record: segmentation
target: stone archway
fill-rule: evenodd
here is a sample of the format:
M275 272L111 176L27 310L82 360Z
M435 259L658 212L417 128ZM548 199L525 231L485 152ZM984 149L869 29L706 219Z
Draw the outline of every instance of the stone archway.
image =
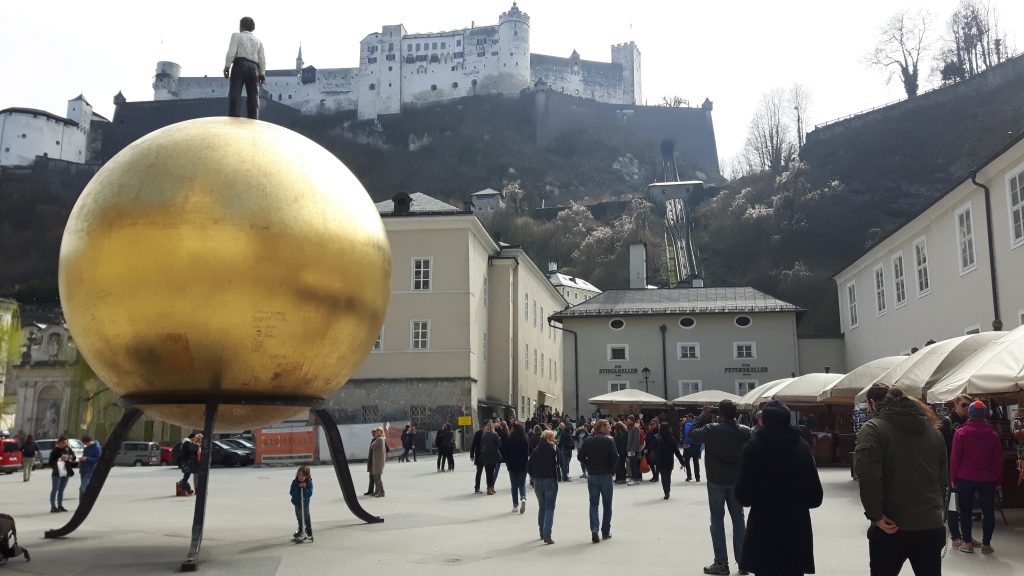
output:
M37 438L56 438L61 432L61 413L63 393L58 385L50 383L43 386L39 391L36 398L33 422L33 432Z

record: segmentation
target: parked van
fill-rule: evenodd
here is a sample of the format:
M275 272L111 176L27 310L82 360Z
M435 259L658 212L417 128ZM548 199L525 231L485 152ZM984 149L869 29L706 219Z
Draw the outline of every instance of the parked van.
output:
M148 465L160 465L161 451L159 444L155 442L124 441L114 463L116 465L130 465L139 466Z

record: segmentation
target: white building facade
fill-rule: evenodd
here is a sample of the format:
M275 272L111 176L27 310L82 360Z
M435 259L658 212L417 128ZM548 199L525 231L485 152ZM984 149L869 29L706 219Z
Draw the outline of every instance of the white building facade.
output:
M548 277L550 282L562 296L571 307L582 303L597 295L601 294L601 290L587 281L577 277L567 275L560 273L556 269L549 272Z
M404 106L415 106L481 94L515 94L538 83L548 88L603 102L630 104L642 104L639 48L632 42L611 46L611 63L585 61L575 52L568 58L538 55L533 63L530 51L530 17L514 3L510 9L499 16L498 24L436 33L408 33L403 25L385 25L380 32L367 35L360 43L359 66L355 68L317 68L305 65L300 48L294 69L267 71L264 90L267 97L310 114L356 110L359 119L371 119L378 115L399 113ZM180 66L174 62L160 61L153 86L155 100L227 97L228 81L218 77L182 77Z
M392 294L383 329L369 356L347 384L329 398L329 407L341 422L411 421L432 430L445 421L455 424L459 416L487 417L531 414L539 409L561 409L561 397L554 392L561 387L562 335L544 321L546 315L565 307L565 302L521 248L495 244L472 213L418 193L378 204L390 242L392 254Z
M847 363L852 368L882 356L908 353L930 341L996 329L1010 330L1024 324L1024 217L1024 132L918 215L871 248L834 277L837 286Z
M80 95L68 102L66 118L45 111L28 108L8 108L0 111L0 166L18 166L32 164L36 157L46 157L80 163L86 162L89 129L93 119L92 106Z
M797 335L797 307L748 287L608 290L582 303L555 314L552 318L565 328L563 390L565 409L574 416L590 414L594 409L586 400L599 395L623 389L640 389L671 400L680 396L704 390L721 390L740 395L761 384L798 373L800 364L800 346Z

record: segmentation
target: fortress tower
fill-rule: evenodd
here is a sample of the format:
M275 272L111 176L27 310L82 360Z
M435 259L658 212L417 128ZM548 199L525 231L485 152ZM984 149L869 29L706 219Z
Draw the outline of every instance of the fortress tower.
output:
M180 65L176 63L168 61L161 61L157 63L157 67L153 85L154 93L154 100L166 100L178 98L178 85L180 74Z
M611 49L611 61L622 65L623 69L622 78L623 102L639 105L643 104L641 85L641 57L639 49L633 40L622 44L613 45Z
M516 94L530 85L530 16L519 9L515 1L512 7L500 15L498 29L498 72L500 76L498 87L499 93Z

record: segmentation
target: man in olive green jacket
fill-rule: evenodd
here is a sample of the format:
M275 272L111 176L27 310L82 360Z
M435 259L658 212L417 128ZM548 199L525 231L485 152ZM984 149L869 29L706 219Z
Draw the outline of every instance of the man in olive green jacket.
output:
M869 393L869 404L875 415L860 429L855 450L856 470L860 484L860 495L866 517L873 523L868 531L871 576L896 576L908 559L917 575L941 575L941 550L945 542L945 531L943 519L944 493L948 481L947 458L944 440L937 428L939 420L927 406L904 396L900 390L883 385L875 385Z

